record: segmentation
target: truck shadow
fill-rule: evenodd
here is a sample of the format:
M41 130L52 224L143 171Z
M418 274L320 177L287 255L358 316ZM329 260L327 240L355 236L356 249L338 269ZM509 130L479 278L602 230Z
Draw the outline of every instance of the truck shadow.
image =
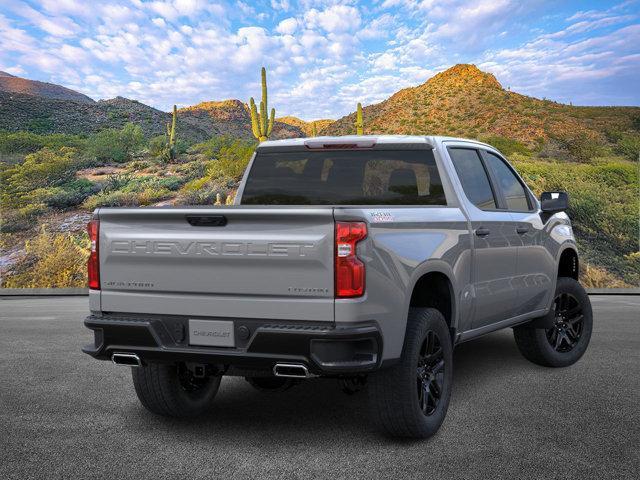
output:
M316 441L326 443L328 436L337 442L369 439L378 444L385 440L372 427L368 419L366 391L349 396L343 393L336 379L317 379L306 381L285 392L267 393L256 391L243 378L225 377L211 413L196 420L168 420L153 416L138 405L133 406L129 418L135 428L165 431L168 436L183 435L193 441L225 443L226 448L234 444L245 445L267 440L272 445L299 439L307 449ZM509 384L509 378L529 368L537 368L522 358L515 345L510 331L495 334L458 346L454 353L454 391L448 415L455 414L456 404L475 397L478 389L482 389L487 382Z

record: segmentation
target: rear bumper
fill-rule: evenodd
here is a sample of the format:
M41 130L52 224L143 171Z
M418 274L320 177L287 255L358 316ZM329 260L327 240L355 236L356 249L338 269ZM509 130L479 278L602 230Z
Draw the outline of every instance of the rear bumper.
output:
M313 324L309 322L278 322L259 320L233 319L236 342L236 347L207 347L190 345L187 336L188 319L184 317L103 314L90 316L85 319L85 326L94 331L94 343L83 348L84 352L97 359L109 360L114 352L136 353L143 362L190 362L216 365L237 370L270 372L276 363L302 363L314 375L340 375L371 372L379 367L382 349L382 339L376 324L372 322L336 326L335 324Z

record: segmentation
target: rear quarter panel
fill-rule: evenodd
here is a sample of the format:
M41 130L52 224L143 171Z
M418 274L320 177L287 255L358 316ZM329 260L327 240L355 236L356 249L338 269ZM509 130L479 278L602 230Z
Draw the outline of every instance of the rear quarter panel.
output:
M454 327L458 322L465 323L469 320L471 304L468 290L471 270L471 245L467 219L458 207L379 207L375 208L336 208L334 214L336 221L351 221L364 220L368 225L368 237L358 244L358 256L366 265L366 287L364 296L357 299L338 299L335 303L335 322L377 321L383 335L383 359L388 360L400 357L402 349L412 291L419 278L427 273L435 271L443 273L451 280L456 300L453 317Z

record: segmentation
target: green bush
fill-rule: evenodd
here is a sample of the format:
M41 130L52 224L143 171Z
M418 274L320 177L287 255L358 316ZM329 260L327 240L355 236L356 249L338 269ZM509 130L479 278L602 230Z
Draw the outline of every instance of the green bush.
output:
M36 203L33 204L29 204L18 209L14 209L2 208L0 219L0 232L5 233L10 233L28 230L35 226L37 223L37 217L47 210L46 204Z
M640 160L640 134L622 134L616 143L615 147L615 151L620 154L632 160Z
M133 154L137 153L143 144L144 140L143 134L140 126L128 122L121 130L111 129L104 130L93 135L89 139L88 151L90 155L102 162L108 162L112 161L121 163L129 159Z
M87 139L77 135L60 134L40 135L35 133L23 131L13 132L0 131L0 153L10 154L15 153L26 154L35 152L46 147L54 150L58 150L63 147L72 147L79 151L85 150L87 143Z
M171 197L172 193L168 189L158 188L147 188L140 191L125 191L101 192L86 199L83 204L83 207L88 210L93 210L100 207L146 206Z
M51 208L65 209L79 205L88 197L96 193L99 189L96 184L86 179L76 179L66 183L59 187L52 187L36 189L30 194L33 201L45 204Z
M153 137L149 140L148 146L149 152L151 156L158 157L163 156L167 146L166 135L160 135Z
M39 188L45 188L56 187L75 179L75 173L81 164L76 157L76 149L65 147L55 152L48 147L26 156L24 162L7 168L0 172L0 204L4 207L19 207L31 203L30 199L32 191Z
M564 149L568 152L570 159L579 161L580 162L587 162L603 154L603 149L600 141L587 133L581 132L577 132L570 135L565 135L556 139Z
M16 269L10 275L3 279L3 287L12 288L47 288L80 287L86 286L86 263L89 250L89 242L86 234L75 236L68 234L59 234L49 233L44 226L33 239L27 241L25 245L26 255L19 263Z
M520 142L516 140L504 137L498 136L490 136L481 138L483 142L493 146L501 152L506 156L509 156L515 153L523 155L530 155L531 153L529 149L525 145Z

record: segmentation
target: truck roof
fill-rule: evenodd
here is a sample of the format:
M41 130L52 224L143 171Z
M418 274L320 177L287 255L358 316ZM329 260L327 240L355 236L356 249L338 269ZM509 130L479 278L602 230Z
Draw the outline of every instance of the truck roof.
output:
M288 147L302 147L317 144L335 143L333 144L356 143L366 146L390 144L410 144L417 145L422 144L433 147L438 143L445 141L461 141L474 143L487 146L491 146L477 140L444 136L391 135L346 135L344 136L325 136L293 138L265 141L259 144L259 148Z

